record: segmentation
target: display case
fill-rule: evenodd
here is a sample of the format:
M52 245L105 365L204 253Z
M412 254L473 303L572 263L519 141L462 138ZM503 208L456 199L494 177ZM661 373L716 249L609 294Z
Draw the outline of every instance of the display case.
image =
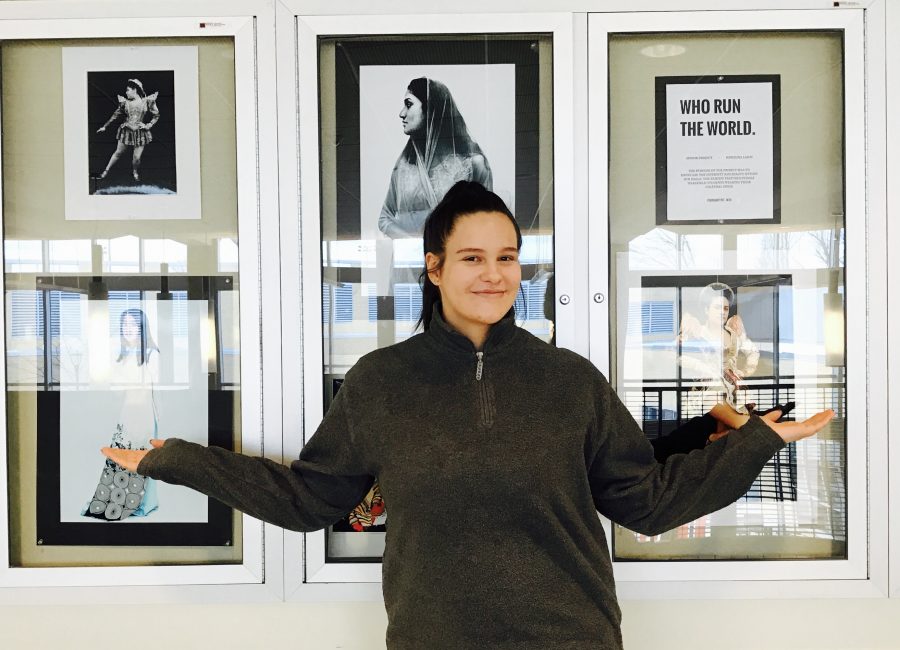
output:
M298 68L298 89L285 89L279 106L286 108L298 97L298 121L282 115L282 125L297 126L301 201L282 205L285 261L300 256L302 279L293 265L283 268L285 308L303 318L287 318L284 341L303 340L303 364L298 363L298 351L285 345L285 394L303 389L305 408L285 417L287 431L311 436L349 368L365 353L414 335L422 304L418 280L422 270L421 229L428 212L456 180L475 180L492 189L510 206L523 231L523 283L516 307L520 324L548 342L565 341L572 333L558 312L554 294L572 281L572 257L558 253L571 245L571 224L557 224L556 215L570 213L573 186L568 161L572 151L571 102L558 114L554 106L572 90L572 18L559 15L447 16L296 17L296 41L290 41ZM286 566L291 566L291 548L296 553L297 573L285 581L288 591L292 584L344 581L377 583L391 505L386 503L386 512L373 520L354 515L325 531L305 535L305 571L299 569L301 536L289 534L286 540ZM282 155L282 168L293 178L292 162ZM285 440L286 447L301 447L302 439ZM299 211L300 232L289 220ZM289 46L281 41L280 57L284 59Z
M591 156L590 247L603 260L591 266L591 286L608 299L591 305L591 353L649 439L665 438L719 402L762 410L787 404L787 419L802 419L827 408L836 411L834 421L815 437L788 445L771 460L745 496L735 504L654 538L609 525L617 579L627 593L719 594L714 581L727 581L734 595L763 594L778 580L799 593L883 593L886 587L884 538L869 533L884 528L886 500L868 490L886 445L884 407L870 390L885 371L869 346L885 327L866 307L883 289L882 212L867 199L866 160L879 152L866 149L866 130L878 127L867 90L863 11L590 16Z
M4 250L4 442L0 449L0 599L72 599L70 586L103 600L126 592L133 599L207 602L240 598L307 600L381 598L381 552L390 520L354 516L324 532L300 534L269 526L191 492L157 484L155 503L146 484L106 466L97 446L175 435L289 463L314 432L350 365L367 352L402 340L416 332L421 219L453 179L480 179L509 203L525 235L519 324L552 343L587 356L607 375L649 438L666 436L673 427L727 396L763 408L793 401L792 418L833 407L838 417L820 436L784 448L736 505L653 539L607 524L619 592L624 597L898 596L900 580L888 574L888 558L900 559L896 476L887 469L900 455L888 442L891 369L900 358L887 333L898 297L887 252L899 239L887 216L887 156L900 142L885 116L898 97L884 94L884 62L897 57L883 30L900 22L881 1L800 11L726 0L719 11L670 11L662 3L596 8L570 2L557 13L530 13L502 0L449 13L394 14L294 0L210 3L155 4L68 2L4 3L0 8L0 156ZM463 130L421 133L415 113L427 119L431 99Z
M99 447L147 448L151 440L172 436L256 454L263 453L260 220L273 219L275 202L261 197L259 172L274 164L274 130L259 127L259 92L275 91L257 72L256 14L198 16L207 6L158 7L156 16L116 17L116 13L73 2L55 19L47 9L9 8L0 24L0 63L2 70L2 220L4 243L4 322L5 442L1 448L0 586L111 587L166 585L255 585L264 590L263 525L197 492L148 479L104 460Z

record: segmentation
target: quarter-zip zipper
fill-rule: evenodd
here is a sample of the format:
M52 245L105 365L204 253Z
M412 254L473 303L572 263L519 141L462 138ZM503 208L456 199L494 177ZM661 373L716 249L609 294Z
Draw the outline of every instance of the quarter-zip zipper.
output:
M477 394L480 426L484 428L488 428L492 426L495 414L495 410L493 388L488 381L483 380L484 370L484 353L481 351L475 353L477 360L475 377L477 388Z

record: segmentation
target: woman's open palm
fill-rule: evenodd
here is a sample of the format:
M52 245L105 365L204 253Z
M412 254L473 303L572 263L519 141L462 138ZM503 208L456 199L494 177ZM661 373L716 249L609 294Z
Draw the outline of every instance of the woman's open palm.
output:
M118 448L104 447L100 450L106 457L112 460L120 466L127 470L136 472L139 464L144 457L150 450L133 450ZM154 439L149 441L153 448L157 448L162 447L165 443L165 439Z

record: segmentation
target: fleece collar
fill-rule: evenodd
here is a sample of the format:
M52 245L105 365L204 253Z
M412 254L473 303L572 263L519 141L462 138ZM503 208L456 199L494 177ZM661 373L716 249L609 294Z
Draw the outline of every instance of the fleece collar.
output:
M467 337L453 329L444 319L442 314L441 303L437 301L433 308L430 326L426 333L429 338L443 347L449 347L455 350L472 354L476 351L474 345ZM507 344L512 340L518 329L515 320L514 310L512 308L501 320L491 326L483 348L485 354L495 352Z

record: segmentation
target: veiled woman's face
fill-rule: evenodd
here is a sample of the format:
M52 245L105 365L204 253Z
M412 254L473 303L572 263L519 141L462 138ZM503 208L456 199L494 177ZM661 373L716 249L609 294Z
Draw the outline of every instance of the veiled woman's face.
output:
M126 86L125 94L128 99L133 99L137 97L137 93L135 89L133 87L129 86L127 88Z
M407 91L403 99L403 107L399 114L402 121L403 130L405 135L410 135L422 129L424 124L424 119L422 102L411 93Z

